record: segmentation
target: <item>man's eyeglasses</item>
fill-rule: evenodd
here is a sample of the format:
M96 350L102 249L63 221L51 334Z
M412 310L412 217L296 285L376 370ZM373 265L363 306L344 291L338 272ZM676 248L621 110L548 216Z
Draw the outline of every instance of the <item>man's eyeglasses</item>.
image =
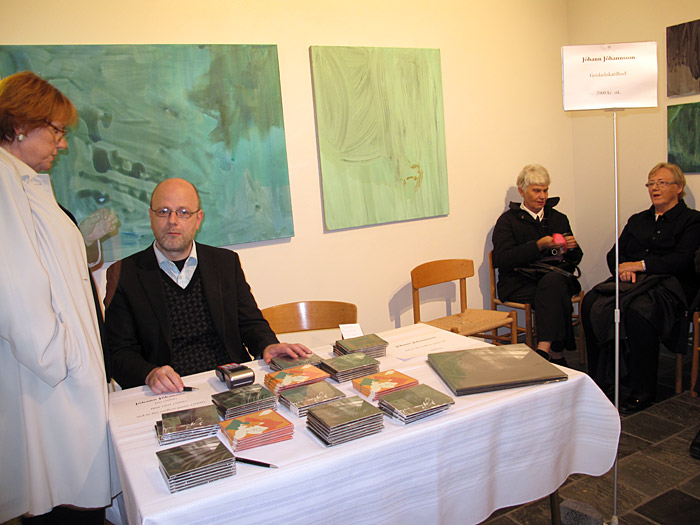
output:
M65 138L67 134L67 130L65 129L60 128L48 121L45 121L46 124L53 129L56 141L59 142L64 138Z
M172 210L166 207L167 208L153 209L151 207L151 210L157 217L162 218L170 218L171 213L175 213L179 219L187 220L200 211L199 209L192 211L185 209Z
M657 186L661 189L663 189L670 185L677 184L677 183L673 181L669 182L670 181L657 180L659 181L650 181L645 184L645 187L650 188Z

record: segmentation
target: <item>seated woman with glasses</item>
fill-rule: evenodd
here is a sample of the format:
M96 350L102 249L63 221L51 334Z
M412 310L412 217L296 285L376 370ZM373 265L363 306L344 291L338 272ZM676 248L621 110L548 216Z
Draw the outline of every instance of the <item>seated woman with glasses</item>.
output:
M658 163L649 173L646 185L652 203L651 207L630 217L619 238L620 320L621 360L621 375L625 376L632 391L620 406L621 413L633 413L650 406L655 399L660 342L671 350L685 351L687 328L685 311L698 290L700 284L694 269L694 255L700 244L700 212L688 208L683 200L685 180L682 170L674 164ZM589 373L603 389L609 387L613 381L615 278L612 277L586 294L581 309L587 345ZM607 253L607 262L611 273L615 274L615 246Z

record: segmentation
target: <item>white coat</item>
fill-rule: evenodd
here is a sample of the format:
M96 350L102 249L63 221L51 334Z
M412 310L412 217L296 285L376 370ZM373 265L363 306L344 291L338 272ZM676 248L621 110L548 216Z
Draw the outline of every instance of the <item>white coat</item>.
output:
M48 174L39 174L0 146L0 523L25 513L42 514L61 504L70 504L82 507L102 507L110 503L112 492L110 470L110 445L107 427L108 396L99 333L83 241L79 231L56 203Z

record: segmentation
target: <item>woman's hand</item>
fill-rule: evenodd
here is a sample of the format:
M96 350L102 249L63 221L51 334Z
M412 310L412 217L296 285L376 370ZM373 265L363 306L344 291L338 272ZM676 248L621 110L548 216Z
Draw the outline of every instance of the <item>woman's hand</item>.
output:
M629 262L625 262L620 264L618 270L621 281L625 282L629 282L636 283L636 272L644 272L644 267L642 261L631 261Z

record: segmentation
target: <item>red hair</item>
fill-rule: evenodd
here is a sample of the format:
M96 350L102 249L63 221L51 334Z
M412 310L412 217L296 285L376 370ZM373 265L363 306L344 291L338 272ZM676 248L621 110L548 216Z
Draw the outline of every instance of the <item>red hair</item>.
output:
M68 98L48 82L30 71L24 71L8 76L0 81L0 142L13 142L17 133L17 129L22 128L25 134L36 128L44 126L48 123L57 122L69 126L76 124L78 119L77 110Z

